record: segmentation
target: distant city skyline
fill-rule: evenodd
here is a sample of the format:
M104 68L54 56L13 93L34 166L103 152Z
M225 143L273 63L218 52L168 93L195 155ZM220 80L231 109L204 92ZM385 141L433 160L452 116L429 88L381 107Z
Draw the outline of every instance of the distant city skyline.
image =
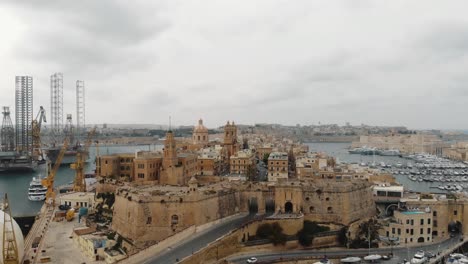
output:
M45 2L8 0L0 3L0 29L3 33L0 45L0 106L10 106L13 114L15 102L15 76L32 76L34 85L34 115L43 105L50 117L50 76L58 71L63 73L64 96L64 115L71 113L76 124L76 80L83 80L86 84L86 124L166 124L170 115L175 125L195 125L200 117L209 128L218 127L233 119L238 124L276 123L285 125L326 123L387 126L405 126L411 129L451 129L467 130L468 78L465 71L468 66L468 18L465 13L468 3L461 1L446 2L428 1L395 1L387 2L365 1L298 1L293 3L281 1L208 1L196 2L162 1L97 1L63 2L54 0Z

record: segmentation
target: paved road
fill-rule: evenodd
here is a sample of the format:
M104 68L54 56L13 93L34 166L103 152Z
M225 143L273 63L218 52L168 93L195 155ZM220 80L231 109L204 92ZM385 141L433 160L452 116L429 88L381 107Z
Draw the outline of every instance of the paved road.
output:
M246 260L251 257L255 257L260 261L265 261L274 260L282 258L307 257L310 256L323 257L324 255L340 257L355 256L364 256L369 254L369 249L330 250L321 249L319 250L299 250L278 252L274 252L251 254L240 256L235 256L227 259L230 261L237 263L246 263ZM455 237L436 244L408 248L402 247L397 247L393 248L394 259L384 262L389 264L394 263L400 263L405 259L411 259L414 254L419 250L432 251L430 252L436 253L448 248L453 245L454 245L460 241L460 237ZM381 249L371 249L370 254L389 254L392 249L390 248L383 248Z
M214 241L220 237L228 233L232 230L241 226L245 222L246 222L254 216L246 215L248 216L241 216L234 218L210 228L195 235L189 239L171 248L166 251L155 256L143 263L150 264L168 264L177 263L177 260L180 260L203 248L208 244Z

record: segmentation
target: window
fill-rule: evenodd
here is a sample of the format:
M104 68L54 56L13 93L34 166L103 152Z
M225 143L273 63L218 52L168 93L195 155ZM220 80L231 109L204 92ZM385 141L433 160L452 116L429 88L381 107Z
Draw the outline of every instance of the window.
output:
M434 217L437 216L437 211L433 211L433 215Z
M328 196L326 199L326 201L329 201L330 200Z
M412 226L413 224L414 226L414 220L412 219L410 221Z
M406 221L407 226L408 225L410 224L410 220L408 218Z
M397 232L399 236L400 234L401 236L401 229L399 227L397 231L399 232Z
M420 225L424 225L424 219L420 219Z
M392 228L392 234L395 234L395 228Z
M315 210L314 206L310 206L309 210L310 212L314 212Z
M172 215L171 220L171 224L173 225L177 225L179 220L179 217L176 215Z
M434 220L433 223L433 227L437 227L437 220Z
M406 234L409 234L409 229L406 229Z
M457 210L454 210L454 213L453 213L455 217L457 214Z
M332 213L333 212L332 207L328 207L327 209L328 213Z
M145 178L145 177L144 173L138 173L138 178Z
M427 219L428 225L432 224L431 223L431 219Z
M151 224L152 220L152 217L147 217L146 225L147 224Z
M138 164L138 168L140 169L144 169L145 165L144 167L144 164Z
M414 234L414 230L412 229L410 229L410 235L413 235Z
M431 228L427 228L427 234L431 234Z
M424 234L424 232L423 228L420 228L420 234Z

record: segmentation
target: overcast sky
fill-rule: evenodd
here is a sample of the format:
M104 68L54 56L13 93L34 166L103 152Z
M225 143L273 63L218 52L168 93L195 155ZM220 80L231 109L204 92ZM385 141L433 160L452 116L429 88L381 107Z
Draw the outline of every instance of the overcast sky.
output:
M344 123L382 125L403 125L413 128L435 128L468 129L468 1L327 1L297 0L231 1L211 0L189 1L117 1L113 0L61 1L24 1L10 0L0 2L0 105L14 106L14 76L31 75L34 79L34 112L42 104L50 113L50 74L63 71L65 112L75 114L75 81L84 79L86 88L86 123L139 123L166 124L170 114L174 123L180 125L195 124L201 116L209 128L221 125L228 120L249 124L264 122L290 124Z

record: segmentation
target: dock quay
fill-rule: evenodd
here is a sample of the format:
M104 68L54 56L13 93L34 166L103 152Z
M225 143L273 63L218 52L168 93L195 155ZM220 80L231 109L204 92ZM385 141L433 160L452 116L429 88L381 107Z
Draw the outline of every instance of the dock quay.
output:
M81 252L80 247L74 243L73 234L78 229L87 229L85 221L78 221L78 217L74 217L72 221L67 221L64 216L65 212L58 208L58 202L63 195L77 195L72 191L71 193L57 195L56 200L56 205L54 206L44 203L39 213L36 217L36 220L26 238L24 244L25 248L21 263L29 264L36 263L99 263L103 262L93 261Z
M23 258L23 262L27 263L28 259L30 262L28 263L35 263L31 260L34 260L38 253L32 246L34 241L41 241L44 235L47 230L47 228L51 221L53 216L54 208L44 203L41 209L39 214L36 216L36 220L26 238L25 239L25 254Z

